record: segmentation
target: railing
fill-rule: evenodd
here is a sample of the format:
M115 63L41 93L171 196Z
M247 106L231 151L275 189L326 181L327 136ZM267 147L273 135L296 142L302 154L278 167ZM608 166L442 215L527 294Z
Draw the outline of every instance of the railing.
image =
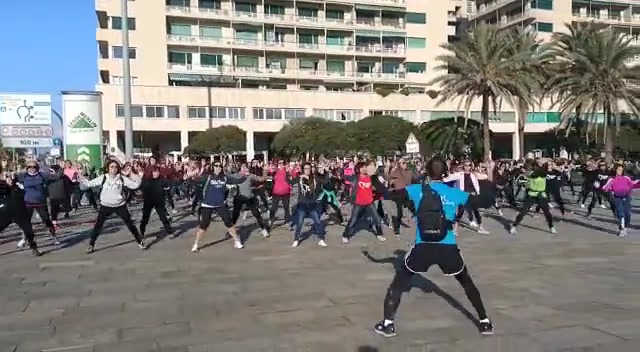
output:
M349 52L379 54L385 54L398 56L404 55L406 51L405 45L391 46L382 44L362 45L358 46L352 45L334 45L322 43L303 43L295 41L282 41L255 39L214 37L207 36L168 34L166 40L170 43L182 44L205 45L209 44L214 45L219 44L248 47L259 49L284 49L293 51L301 49L304 50L321 50L329 52Z
M498 0L487 4L481 4L481 5L477 7L476 12L471 16L474 17L478 17L486 14L505 5L505 4L510 3L516 1L517 0Z
M167 69L178 72L189 72L205 74L234 74L238 75L283 76L291 77L293 80L297 77L308 77L310 76L322 78L343 78L347 79L352 78L356 79L377 80L381 81L404 80L408 76L403 72L392 73L372 72L356 72L336 71L305 69L301 68L291 69L287 68L253 67L243 67L224 65L217 66L213 65L197 65L187 64L169 63Z
M200 13L200 15L229 19L233 18L238 20L278 22L298 22L310 24L338 25L345 26L365 26L374 28L380 26L402 29L406 28L405 23L401 20L382 19L378 17L374 19L341 19L329 18L322 16L305 16L289 14L271 14L259 12L236 11L232 11L224 9L216 9L196 7L176 6L167 6L166 11L171 13L195 15Z

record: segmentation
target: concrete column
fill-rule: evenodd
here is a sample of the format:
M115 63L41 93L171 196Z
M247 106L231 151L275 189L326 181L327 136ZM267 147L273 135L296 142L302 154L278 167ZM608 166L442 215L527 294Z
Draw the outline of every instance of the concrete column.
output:
M247 132L246 130L246 156L248 161L250 161L254 158L255 154L254 141L254 133L252 130L248 130Z
M519 134L515 131L512 136L512 158L513 160L517 160L521 158L519 147L520 141Z
M117 154L124 152L119 149L117 135L117 130L110 130L108 131L109 137L109 153L113 153L114 152Z
M184 152L184 150L189 144L189 131L187 130L181 130L180 133L180 138L181 152Z

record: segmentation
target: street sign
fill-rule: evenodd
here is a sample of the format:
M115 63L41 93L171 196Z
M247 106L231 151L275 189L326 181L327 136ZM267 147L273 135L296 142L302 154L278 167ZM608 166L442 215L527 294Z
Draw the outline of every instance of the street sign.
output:
M418 140L414 134L410 133L405 143L406 152L409 153L419 153L420 151L420 144Z
M50 150L50 156L55 157L60 157L61 155L61 148L58 146L52 146Z
M22 94L0 94L0 125L51 125L51 119L52 111L50 95Z
M0 134L3 146L13 148L26 148L49 147L53 145L52 140L53 130L50 125L2 125L0 129Z

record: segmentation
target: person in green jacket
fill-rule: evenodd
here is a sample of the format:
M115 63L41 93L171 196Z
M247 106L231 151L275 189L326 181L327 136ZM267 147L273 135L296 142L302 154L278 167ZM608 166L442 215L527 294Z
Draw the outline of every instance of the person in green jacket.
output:
M532 172L530 174L526 186L526 195L522 206L513 224L510 228L510 233L515 235L517 233L516 228L522 221L526 213L530 210L533 205L537 205L542 210L551 234L556 234L557 232L553 224L553 219L550 212L547 193L546 195L546 179L547 173L546 168L536 165L535 165Z

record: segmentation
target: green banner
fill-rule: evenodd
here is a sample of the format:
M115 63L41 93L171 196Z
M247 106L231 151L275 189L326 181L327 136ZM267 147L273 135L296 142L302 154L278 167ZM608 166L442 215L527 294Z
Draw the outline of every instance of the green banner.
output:
M67 144L66 147L65 154L67 158L75 163L80 163L86 166L95 168L96 171L102 167L102 145L73 145Z

